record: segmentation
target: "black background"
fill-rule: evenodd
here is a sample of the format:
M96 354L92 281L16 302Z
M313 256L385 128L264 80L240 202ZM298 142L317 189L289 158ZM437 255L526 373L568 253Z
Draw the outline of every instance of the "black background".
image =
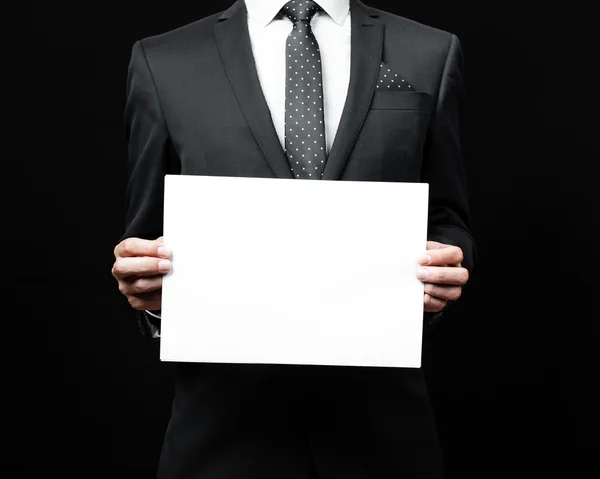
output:
M591 7L570 3L401 1L372 0L366 3L457 34L465 52L468 99L465 150L472 210L472 226L481 258L461 301L453 307L429 338L427 370L450 478L539 477L555 472L564 477L593 477L599 450L598 379L597 204L599 40L594 35ZM4 289L15 308L5 308L4 434L10 443L4 463L12 468L12 477L35 477L53 471L65 477L153 477L168 416L172 392L169 365L159 363L157 346L140 337L133 312L111 276L114 246L123 231L127 158L122 125L126 70L133 42L227 8L230 1L153 3L134 1L27 4L23 15L4 17L5 28L13 27L11 18L23 20L5 48L14 47L16 84L4 95L17 106L3 151L6 164L16 165L16 175L3 178L9 195L5 210L13 226L6 234Z

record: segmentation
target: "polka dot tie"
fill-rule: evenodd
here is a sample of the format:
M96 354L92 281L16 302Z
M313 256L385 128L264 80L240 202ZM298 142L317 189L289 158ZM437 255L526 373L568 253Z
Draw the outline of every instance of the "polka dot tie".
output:
M281 12L293 22L293 29L286 41L286 78L285 111L285 151L295 178L318 179L322 177L326 159L322 79L320 50L316 39L312 31L310 23L314 15L320 8L313 0L292 0L285 5Z

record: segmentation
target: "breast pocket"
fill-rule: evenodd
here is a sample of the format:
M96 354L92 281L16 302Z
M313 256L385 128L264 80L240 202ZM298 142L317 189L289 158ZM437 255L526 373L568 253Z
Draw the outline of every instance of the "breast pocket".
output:
M348 177L368 179L374 181L396 181L419 182L423 156L424 146L431 117L432 99L428 93L409 91L375 91L369 111L347 168Z
M431 95L425 92L409 91L389 91L381 90L375 92L373 98L371 105L371 110L397 110L420 111L429 113L431 109L432 101Z

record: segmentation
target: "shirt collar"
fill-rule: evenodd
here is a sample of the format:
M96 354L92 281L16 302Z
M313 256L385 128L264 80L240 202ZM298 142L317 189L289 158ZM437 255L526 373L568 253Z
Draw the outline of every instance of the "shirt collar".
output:
M259 24L264 27L270 23L286 4L289 0L245 0L246 6L249 16ZM340 26L344 23L349 11L349 0L315 0L328 15Z

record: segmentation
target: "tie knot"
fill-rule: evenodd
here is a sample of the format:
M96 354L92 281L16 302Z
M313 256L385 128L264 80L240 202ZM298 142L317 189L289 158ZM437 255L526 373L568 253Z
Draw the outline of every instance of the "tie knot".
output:
M294 24L300 21L306 21L310 23L315 13L320 10L320 6L315 1L309 0L291 0L286 3L281 12L290 19Z

